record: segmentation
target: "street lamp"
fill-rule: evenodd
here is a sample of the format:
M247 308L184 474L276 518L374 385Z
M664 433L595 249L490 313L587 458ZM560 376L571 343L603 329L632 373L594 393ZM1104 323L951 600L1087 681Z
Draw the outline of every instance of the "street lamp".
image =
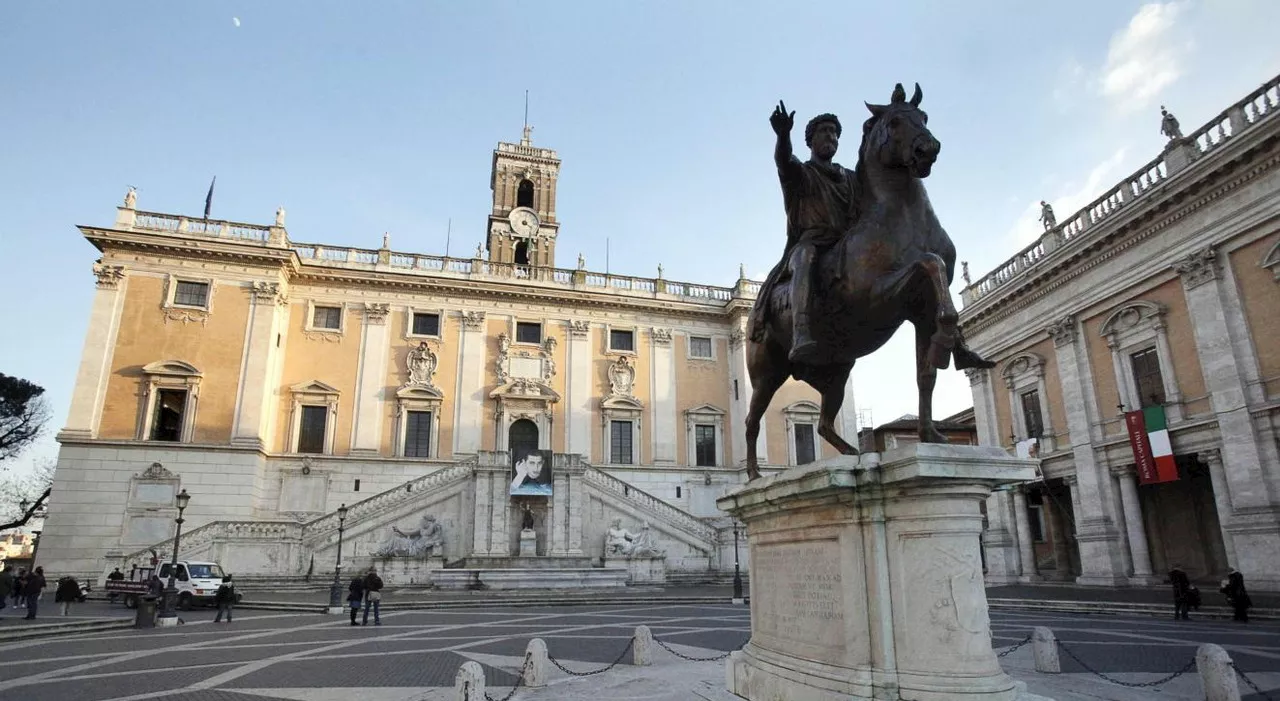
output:
M349 510L343 503L338 509L337 513L339 520L339 535L337 547L337 556L334 577L330 591L330 613L341 613L342 608L342 595L340 578L342 547L345 519Z
M178 515L175 520L176 526L170 570L167 586L163 593L161 610L158 617L161 626L175 626L177 617L175 609L176 588L175 582L180 543L181 529L184 520L182 515L191 498L184 489L176 496Z
M734 603L741 603L744 601L743 592L743 584L741 576L739 556L739 524L735 521L734 528L734 540L735 570L733 584L733 599Z

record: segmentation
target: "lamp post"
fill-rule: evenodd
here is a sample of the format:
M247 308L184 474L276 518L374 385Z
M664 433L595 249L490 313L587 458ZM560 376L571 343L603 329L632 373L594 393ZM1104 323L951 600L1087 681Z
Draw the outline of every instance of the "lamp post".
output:
M339 520L337 554L334 576L330 591L329 614L342 613L342 595L340 577L342 562L341 558L345 519L349 509L343 504L336 510Z
M733 602L739 604L744 603L743 588L743 584L741 576L739 554L739 523L735 522L734 527L734 544L735 568L733 584Z
M184 488L176 497L178 511L178 515L175 520L176 526L170 569L167 585L163 593L162 603L157 622L162 626L173 626L177 624L177 616L175 608L176 589L175 582L180 543L181 528L184 521L182 514L191 499Z

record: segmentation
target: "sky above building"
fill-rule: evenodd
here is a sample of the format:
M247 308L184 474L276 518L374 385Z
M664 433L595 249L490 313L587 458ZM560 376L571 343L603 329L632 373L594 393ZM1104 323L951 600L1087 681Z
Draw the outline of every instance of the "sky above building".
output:
M591 270L652 277L661 263L666 279L732 285L742 264L750 277L761 280L783 251L784 221L768 117L779 98L797 112L795 143L803 155L803 124L818 112L836 112L846 125L839 161L852 168L866 101L886 103L896 82L921 84L931 128L944 146L927 185L935 209L976 279L1035 239L1040 199L1053 203L1061 220L1161 152L1159 105L1168 105L1189 133L1280 70L1273 28L1280 25L1280 3L1262 0L1016 2L762 2L751 0L640 2L155 2L105 3L12 3L0 25L0 204L0 296L7 301L0 369L46 386L53 414L46 437L14 466L57 455L53 435L66 418L94 288L90 267L98 255L74 225L108 225L128 185L137 186L139 209L199 215L211 177L217 175L212 217L266 224L283 204L293 240L377 248L387 231L393 250L469 256L485 235L492 149L520 137L527 89L534 145L556 149L564 162L558 190L559 266L573 267L580 252ZM855 367L857 403L878 424L917 410L911 332L907 326L881 351ZM935 397L939 417L972 406L966 377L955 370L941 372Z

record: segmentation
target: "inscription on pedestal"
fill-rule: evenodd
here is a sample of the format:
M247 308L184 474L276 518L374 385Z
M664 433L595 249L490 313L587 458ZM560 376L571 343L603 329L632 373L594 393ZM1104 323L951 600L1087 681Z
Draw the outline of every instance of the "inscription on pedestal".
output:
M756 607L756 631L779 640L843 650L845 637L843 589L840 570L841 559L838 542L834 540L759 545L753 549L753 601Z

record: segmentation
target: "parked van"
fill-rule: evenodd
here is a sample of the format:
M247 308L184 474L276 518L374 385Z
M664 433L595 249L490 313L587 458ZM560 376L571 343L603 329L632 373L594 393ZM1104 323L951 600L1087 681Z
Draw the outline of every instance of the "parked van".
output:
M178 560L174 585L177 592L177 607L182 610L190 609L194 605L205 605L213 603L214 596L223 579L224 574L222 568L216 562L206 562ZM158 575L162 583L167 587L170 575L171 562L164 562L159 565ZM240 597L237 591L237 604Z

